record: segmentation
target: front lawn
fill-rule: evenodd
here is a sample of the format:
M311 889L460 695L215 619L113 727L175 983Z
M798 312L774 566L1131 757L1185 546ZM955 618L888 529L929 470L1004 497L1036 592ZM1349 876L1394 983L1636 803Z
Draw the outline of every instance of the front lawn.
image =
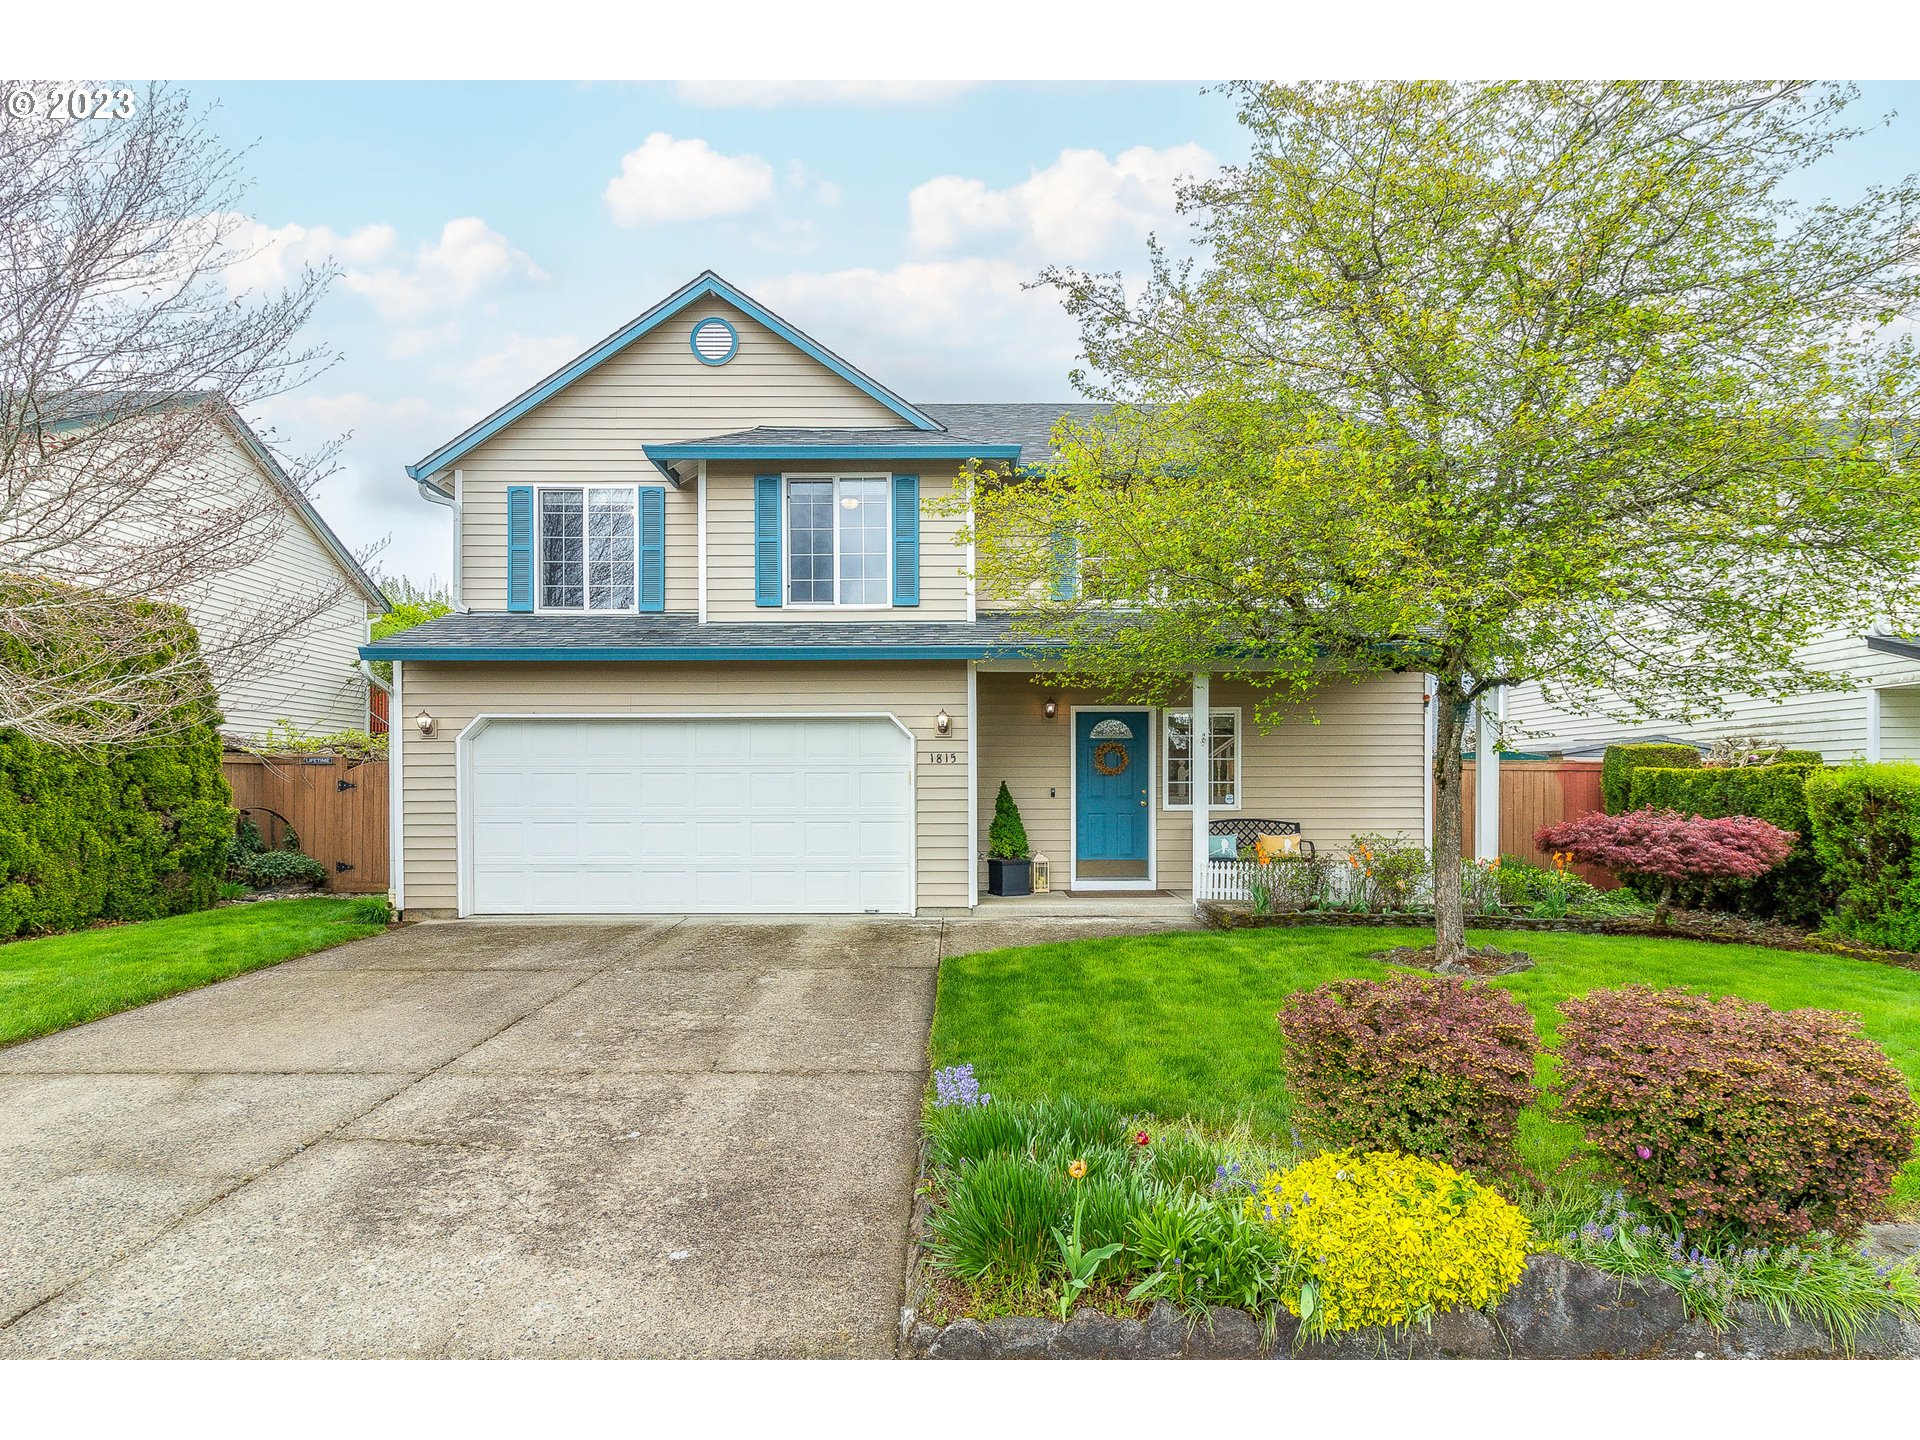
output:
M1274 1014L1288 993L1336 978L1387 974L1367 952L1432 938L1425 932L1329 927L1213 932L1095 940L967 955L942 962L931 1044L934 1067L972 1062L984 1089L1015 1099L1070 1094L1172 1119L1187 1116L1211 1125L1245 1121L1259 1134L1286 1135L1287 1107ZM1562 999L1634 981L1743 996L1780 1009L1815 1008L1851 1011L1920 1093L1920 973L1859 960L1703 942L1540 933L1523 937L1536 968L1492 981L1527 1005L1546 1044L1553 1044ZM1522 1116L1521 1153L1536 1173L1548 1174L1579 1146L1578 1133L1536 1106ZM1904 1171L1894 1201L1904 1212L1920 1208L1920 1159ZM1511 944L1517 937L1478 933L1472 941Z
M386 927L378 917L383 900L316 897L225 907L153 921L100 928L0 945L0 1044L32 1038L261 967L382 931Z

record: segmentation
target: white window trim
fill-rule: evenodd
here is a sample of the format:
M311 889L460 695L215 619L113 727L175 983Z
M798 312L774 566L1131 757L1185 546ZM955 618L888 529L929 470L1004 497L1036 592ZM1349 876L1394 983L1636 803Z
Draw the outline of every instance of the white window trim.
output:
M637 614L640 590L639 491L645 487L638 483L584 481L576 483L546 482L533 484L533 565L534 613L564 615L604 615ZM634 493L633 511L634 523L634 605L626 607L556 607L543 604L544 545L541 530L541 496L543 492L565 490L582 492L583 545L587 538L585 534L585 492L591 489L631 489ZM585 578L585 555L583 550L582 594L584 599L587 593Z
M781 497L782 555L782 608L803 611L877 611L894 609L894 547L892 541L892 473L872 472L830 473L800 472L783 472ZM837 598L840 581L838 573L839 547L839 483L848 480L882 481L888 489L886 495L888 542L884 548L886 564L885 588L888 599L885 603L842 603ZM793 554L791 522L792 510L790 488L794 481L830 481L834 483L835 524L833 530L834 549L832 558L834 601L794 601L791 596Z
M1238 811L1244 809L1244 734L1241 706L1209 706L1210 727L1213 717L1228 715L1233 717L1235 744L1233 759L1233 802L1229 804L1210 800L1208 811ZM1167 811L1184 812L1194 808L1191 802L1177 804L1171 800L1171 770L1173 759L1171 751L1172 720L1179 715L1191 715L1191 707L1167 707L1162 713L1162 805Z

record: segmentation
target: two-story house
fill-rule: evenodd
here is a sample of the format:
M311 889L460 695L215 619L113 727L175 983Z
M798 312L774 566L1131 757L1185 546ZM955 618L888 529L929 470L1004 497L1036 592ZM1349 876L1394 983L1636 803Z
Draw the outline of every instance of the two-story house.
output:
M970 909L983 889L985 841L999 784L1007 782L1058 891L1189 891L1208 864L1209 832L1231 818L1289 821L1322 849L1341 849L1355 831L1424 833L1429 767L1421 676L1332 685L1282 725L1256 728L1250 690L1198 675L1190 705L1159 711L1038 684L1031 644L1012 641L1007 610L975 592L957 520L928 511L969 459L1043 466L1054 420L1071 405L912 404L708 272L408 469L426 499L453 508L456 612L361 652L394 662L394 888L407 914L743 912L938 913Z

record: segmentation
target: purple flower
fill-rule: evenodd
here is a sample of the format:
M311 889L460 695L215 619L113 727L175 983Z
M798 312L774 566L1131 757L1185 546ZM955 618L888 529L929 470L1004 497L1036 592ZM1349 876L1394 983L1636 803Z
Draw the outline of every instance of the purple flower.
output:
M1652 1152L1650 1148L1644 1145L1636 1145L1635 1149L1638 1157L1643 1161L1651 1158Z
M981 1092L971 1063L934 1071L933 1078L936 1092L935 1104L938 1108L983 1106L990 1103L991 1096Z

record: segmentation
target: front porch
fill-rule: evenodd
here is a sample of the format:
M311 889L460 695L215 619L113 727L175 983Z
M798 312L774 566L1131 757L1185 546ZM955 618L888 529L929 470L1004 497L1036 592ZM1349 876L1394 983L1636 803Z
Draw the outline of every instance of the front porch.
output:
M980 907L1060 908L1060 914L1086 914L1124 899L1152 908L1190 908L1196 899L1231 898L1223 889L1244 893L1244 867L1208 860L1207 835L1217 821L1269 821L1326 854L1344 853L1356 834L1402 835L1423 842L1428 831L1428 753L1422 677L1404 674L1329 685L1308 704L1292 706L1267 730L1254 722L1259 697L1249 683L1200 678L1183 703L1147 708L1084 689L1043 687L1030 672L982 663L973 675L976 875ZM986 853L996 796L1003 781L1019 808L1033 857L1047 860L1051 889L1044 895L1005 900L987 894ZM1206 754L1205 783L1196 785L1194 755ZM1196 741L1191 718L1199 710L1208 719Z

